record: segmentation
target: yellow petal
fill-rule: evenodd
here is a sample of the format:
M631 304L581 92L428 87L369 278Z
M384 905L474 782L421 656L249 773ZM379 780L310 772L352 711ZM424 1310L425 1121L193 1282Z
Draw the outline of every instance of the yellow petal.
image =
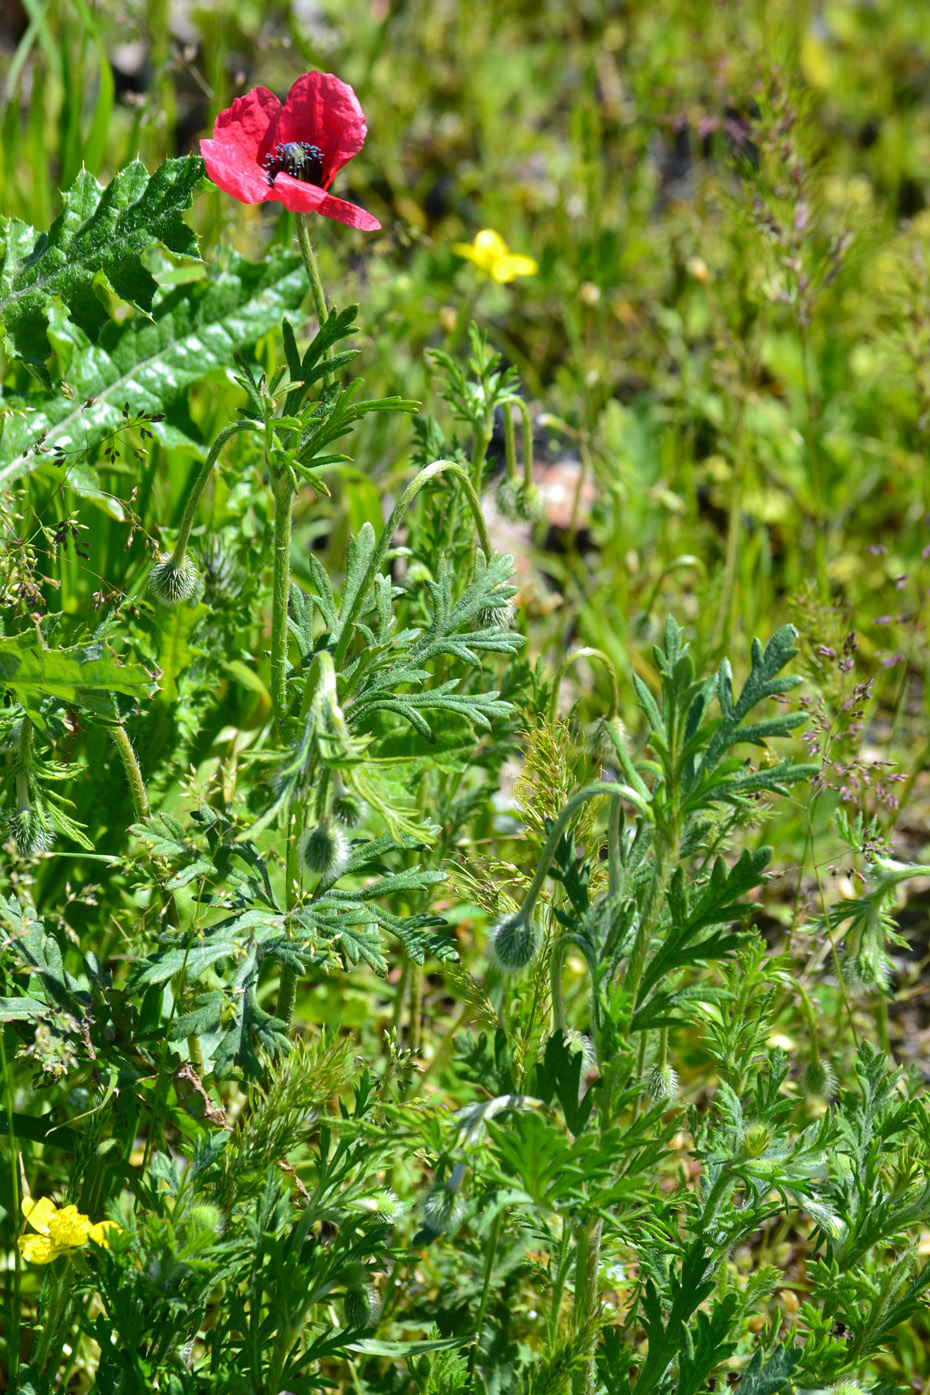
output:
M526 256L514 254L509 254L498 259L491 269L494 279L500 283L507 283L520 276L527 276L536 274L538 270L538 263L533 259Z
M95 1243L101 1245L106 1248L109 1248L109 1242L107 1238L107 1230L111 1228L118 1232L121 1231L121 1227L112 1221L105 1220L91 1226L88 1234L88 1238Z
M496 263L508 256L509 250L507 245L497 232L492 229L487 228L479 231L474 240L474 261L484 269L493 272Z
M28 1262L43 1264L51 1263L64 1251L45 1236L28 1234L18 1237L18 1247L24 1259Z
M473 244L453 243L452 250L455 254L472 262L478 262Z
M57 1208L49 1198L38 1198L24 1197L21 1204L23 1213L28 1222L41 1234L47 1236L49 1232L49 1223L56 1214Z

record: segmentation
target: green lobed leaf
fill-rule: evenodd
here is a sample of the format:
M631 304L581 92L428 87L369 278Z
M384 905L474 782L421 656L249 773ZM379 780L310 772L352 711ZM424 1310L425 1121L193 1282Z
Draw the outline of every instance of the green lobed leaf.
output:
M58 393L38 394L7 415L0 440L0 485L34 469L45 458L35 447L67 454L92 452L105 438L125 426L127 418L143 413L158 414L181 402L190 386L213 371L226 368L234 352L246 347L279 324L282 312L299 306L307 288L299 259L278 250L256 265L228 251L224 265L211 269L204 280L179 287L157 299L150 320L137 315L121 323L107 322L95 344L58 306L49 309L49 331L57 346L72 397ZM201 452L201 445L180 428L161 421L150 428L167 444L185 444Z
M112 718L117 715L113 697L115 693L139 700L151 690L153 680L143 667L136 664L120 664L112 653L106 653L100 644L57 649L44 649L38 632L30 631L17 636L0 637L0 689L6 689L40 730L46 728L41 708L43 699L54 698L70 706Z
M64 196L62 210L47 233L39 233L18 219L0 221L0 318L4 327L4 347L11 357L22 359L47 387L51 381L45 362L50 352L46 320L48 308L57 300L92 343L96 341L111 317L97 288L99 278L118 296L144 312L150 312L159 286L142 262L141 254L158 243L177 255L200 259L196 237L181 216L191 206L193 191L203 175L203 160L197 155L167 160L151 177L138 159L119 171L105 189L85 168Z

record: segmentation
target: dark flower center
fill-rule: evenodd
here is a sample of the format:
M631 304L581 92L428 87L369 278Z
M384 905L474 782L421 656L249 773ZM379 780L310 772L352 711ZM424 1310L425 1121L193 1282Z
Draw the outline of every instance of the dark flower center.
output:
M278 143L265 157L263 161L269 184L273 186L275 177L279 173L284 173L305 182L321 187L323 182L323 164L324 156L322 150L315 145L305 142Z

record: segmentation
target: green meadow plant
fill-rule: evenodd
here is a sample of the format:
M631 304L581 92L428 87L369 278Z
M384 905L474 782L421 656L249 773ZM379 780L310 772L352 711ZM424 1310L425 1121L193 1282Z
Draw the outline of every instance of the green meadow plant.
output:
M0 516L9 541L0 560L0 812L4 821L0 897L0 1237L4 1282L0 1358L10 1390L174 1395L411 1395L704 1395L738 1383L745 1395L891 1395L902 1388L891 1348L926 1331L930 1119L919 1075L889 1060L888 1010L901 890L927 873L920 860L895 861L878 820L835 812L867 765L830 727L839 712L858 740L870 687L799 697L797 629L785 623L745 645L735 619L744 480L732 477L723 591L709 660L686 615L657 622L663 580L697 564L679 552L654 582L635 648L628 633L593 647L568 623L554 666L542 661L515 558L495 543L500 520L524 539L545 526L534 461L541 447L518 352L475 323L449 331L416 368L431 400L366 389L355 371L359 326L389 355L388 329L354 304L330 304L317 261L317 217L360 232L380 225L331 186L366 138L366 118L349 84L314 71L294 83L285 103L257 87L222 112L200 155L125 164L105 187L81 165L80 121L68 125L60 212L40 228L12 216L0 228L0 304L6 372L0 408ZM754 218L795 299L814 459L814 394L808 377L807 180L788 125L745 176ZM801 838L788 822L798 809L832 828L859 881L853 896L824 890L802 918L800 882L786 934L770 906ZM206 177L242 204L281 203L294 227L251 259L192 230ZM613 409L591 377L565 576L587 565L577 525L584 476L609 459L592 419ZM487 228L457 250L502 288L541 269ZM826 602L825 491L811 475L812 566ZM585 198L596 205L594 110L578 109L571 139L587 152ZM99 155L114 95L101 57L101 110L84 148ZM402 469L387 468L371 446L388 430L406 438ZM792 114L773 87L765 130ZM577 317L597 309L599 288L588 280Z

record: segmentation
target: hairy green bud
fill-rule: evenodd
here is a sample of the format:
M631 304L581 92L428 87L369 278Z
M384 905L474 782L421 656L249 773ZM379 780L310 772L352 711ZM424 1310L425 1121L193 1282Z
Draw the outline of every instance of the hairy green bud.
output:
M830 1065L821 1061L807 1063L800 1081L801 1094L806 1098L814 1097L825 1100L831 1100L836 1092L838 1084L836 1074Z
M304 831L300 846L300 856L307 871L327 882L336 880L344 870L350 856L351 848L348 840L341 829L332 827L328 822L323 822Z
M539 949L539 933L536 926L522 910L495 924L491 934L491 946L493 958L502 969L509 973L517 973L528 967L537 956Z
M40 811L32 805L23 805L9 816L8 827L15 841L18 853L24 857L37 855L47 850L54 840L54 832L43 817Z
M602 763L616 762L617 753L615 744L611 737L612 732L621 743L625 738L625 729L620 718L603 716L588 725L585 735L587 749Z
M149 577L148 588L155 599L165 606L175 606L191 599L197 589L199 579L196 569L190 559L185 557L179 566L171 557L159 560L153 567Z
M374 1289L369 1284L358 1284L347 1289L343 1301L344 1318L346 1327L352 1329L369 1327L373 1325L377 1315L378 1305Z
M331 809L331 817L339 825L344 828L354 828L363 821L367 814L368 807L365 801L351 791L347 790L334 797Z
M496 506L501 515L510 520L516 520L519 516L517 502L517 497L519 486L509 475L504 474L499 481L495 495Z
M668 1064L660 1066L656 1065L650 1070L646 1077L644 1088L648 1098L657 1103L674 1100L678 1093L679 1083L677 1073Z
M437 1232L454 1234L460 1227L464 1218L465 1206L464 1200L459 1196L457 1187L452 1184L451 1180L433 1186L427 1194L422 1206L422 1214L424 1222L430 1229Z
M516 496L516 513L519 518L528 522L534 522L541 517L543 509L542 500L539 490L535 484L524 484L519 485Z

